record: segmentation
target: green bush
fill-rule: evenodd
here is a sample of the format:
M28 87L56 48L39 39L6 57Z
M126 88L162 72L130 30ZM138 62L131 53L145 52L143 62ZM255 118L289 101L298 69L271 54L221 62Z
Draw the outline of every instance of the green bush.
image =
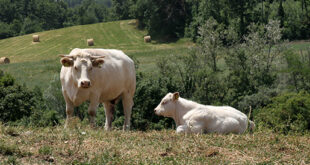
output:
M44 100L43 95L39 87L35 87L33 91L23 86L16 84L14 79L11 75L3 73L4 72L0 71L0 121L7 123L8 121L12 124L18 124L32 126L53 126L60 123L60 116L58 112L48 107L46 103L50 101Z
M31 110L35 109L35 104L34 93L23 86L14 84L14 80L10 75L6 74L3 74L1 71L0 76L0 121L4 122L15 121L20 119L31 114Z
M162 117L155 115L154 111L155 107L159 104L161 100L168 92L172 92L176 90L176 89L169 80L164 78L159 77L152 77L148 75L144 75L137 73L137 81L136 90L134 98L134 106L132 110L132 117L131 121L132 129L145 131L151 129L157 129L159 130L165 128L170 128L174 125L174 121L171 119ZM124 116L121 101L116 108L115 115L115 119L112 124L116 127L122 127L124 120ZM103 112L99 113L102 114Z
M255 117L256 122L262 125L272 129L277 132L286 133L291 131L295 132L299 132L310 131L310 94L306 92L302 91L298 93L286 93L273 98L271 103L256 112Z

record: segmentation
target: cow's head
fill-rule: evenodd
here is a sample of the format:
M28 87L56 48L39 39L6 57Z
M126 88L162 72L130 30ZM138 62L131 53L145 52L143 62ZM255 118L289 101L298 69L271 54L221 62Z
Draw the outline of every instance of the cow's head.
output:
M174 92L176 93L169 93L162 99L160 103L154 110L155 114L157 115L161 115L167 117L173 117L175 115L176 107L176 103L179 98L179 92Z
M72 75L74 80L74 84L79 88L87 88L91 87L92 83L92 79L93 69L96 68L100 68L101 66L104 62L104 56L93 56L89 54L84 53L72 54L70 52L70 55L60 55L61 59L60 60L61 64L65 67L71 67Z

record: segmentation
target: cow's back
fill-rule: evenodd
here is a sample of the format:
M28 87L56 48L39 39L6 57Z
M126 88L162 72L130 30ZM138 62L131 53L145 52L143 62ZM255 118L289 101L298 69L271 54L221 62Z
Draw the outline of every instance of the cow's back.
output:
M124 92L128 92L134 95L136 85L136 81L135 68L133 60L131 59L120 50L110 49L85 49L93 55L98 56L104 56L104 63L101 68L97 68L94 77L94 82L95 82L93 90L97 90L93 92L100 92L101 94L100 98L101 102L115 99L120 96Z

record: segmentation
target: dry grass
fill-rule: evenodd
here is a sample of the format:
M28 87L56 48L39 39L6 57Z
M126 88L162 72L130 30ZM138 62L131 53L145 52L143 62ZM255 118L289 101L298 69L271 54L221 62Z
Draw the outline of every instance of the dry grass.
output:
M91 129L85 126L64 131L63 126L43 128L34 128L10 127L1 125L0 133L1 145L0 150L12 150L9 154L4 154L0 151L0 159L3 163L13 156L17 163L26 164L47 164L51 163L56 164L259 164L310 164L310 135L297 136L295 135L289 135L285 136L266 131L261 131L250 134L236 135L232 134L226 135L209 134L201 135L177 134L172 130L140 132L136 131L125 132L116 130L109 132L105 132L101 129ZM12 132L17 135L12 137Z

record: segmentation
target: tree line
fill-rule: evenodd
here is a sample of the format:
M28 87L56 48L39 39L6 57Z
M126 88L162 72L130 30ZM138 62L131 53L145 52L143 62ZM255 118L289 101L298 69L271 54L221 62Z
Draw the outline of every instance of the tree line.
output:
M308 39L310 36L310 0L220 0L216 1L208 0L158 0L154 1L150 0L0 0L0 39L41 31L60 28L77 25L117 20L130 19L139 19L139 28L144 28L148 30L149 34L160 40L165 40L174 39L182 37L189 37L196 41L198 37L198 27L204 24L211 17L215 19L224 29L235 28L240 38L250 32L246 29L251 23L266 24L271 19L280 21L280 25L283 29L283 38L291 40L302 39Z
M113 15L110 14L113 7L108 8L111 2L112 1L106 0L99 1L91 0L31 0L0 0L0 39L32 33L42 31L61 28L70 26L88 24L113 20L116 20Z
M281 28L284 28L283 34L283 38L292 40L299 39L308 39L310 36L309 28L310 30L310 1L308 0L220 0L216 1L208 0L180 0L176 1L170 0L159 0L155 1L149 0L132 0L135 1L131 7L134 17L139 19L139 21L143 23L139 26L147 28L151 35L157 35L169 37L190 37L194 40L196 40L198 36L198 27L202 25L211 17L212 17L226 29L232 28L236 29L239 36L240 37L248 33L247 27L252 23L267 24L269 19L280 20Z

